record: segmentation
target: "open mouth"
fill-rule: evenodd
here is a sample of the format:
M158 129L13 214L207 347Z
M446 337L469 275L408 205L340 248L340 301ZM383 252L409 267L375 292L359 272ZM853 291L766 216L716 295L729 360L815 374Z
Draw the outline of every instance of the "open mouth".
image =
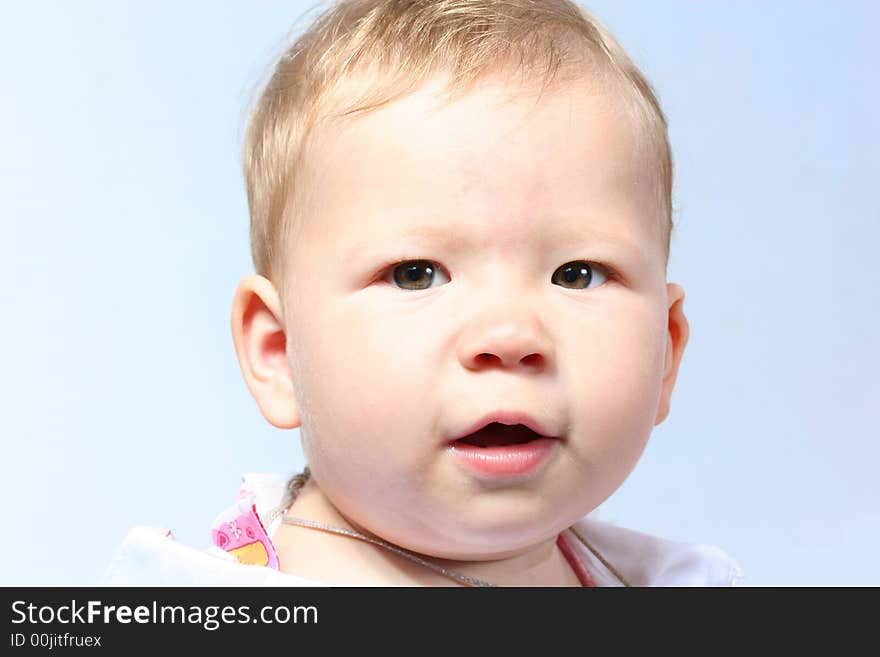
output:
M456 441L458 443L464 443L482 448L497 446L503 446L525 444L545 437L521 424L507 425L497 422L492 422L478 431Z

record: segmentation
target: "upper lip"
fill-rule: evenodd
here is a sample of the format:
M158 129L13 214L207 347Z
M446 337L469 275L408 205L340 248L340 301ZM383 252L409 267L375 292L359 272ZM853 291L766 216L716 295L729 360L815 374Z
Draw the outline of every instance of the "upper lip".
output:
M498 423L511 426L519 424L523 425L541 436L554 438L558 437L527 413L518 411L495 411L483 417L479 420L471 425L463 432L450 439L450 442L454 442L477 432L492 423Z

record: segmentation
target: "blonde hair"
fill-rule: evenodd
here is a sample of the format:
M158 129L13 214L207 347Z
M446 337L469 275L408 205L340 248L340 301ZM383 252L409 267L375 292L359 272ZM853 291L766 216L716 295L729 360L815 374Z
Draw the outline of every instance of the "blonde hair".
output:
M299 209L295 201L299 170L308 136L318 122L326 118L340 118L375 109L414 90L440 72L451 74L447 98L461 97L475 82L505 64L517 64L524 79L541 81L542 91L565 73L583 76L587 67L597 80L611 83L624 101L623 107L647 142L658 164L658 195L664 211L662 230L668 260L671 231L672 162L665 116L649 83L607 29L576 3L566 0L341 0L331 3L279 57L252 110L245 137L243 163L250 213L251 251L256 272L281 285L283 294L288 239ZM341 84L370 73L366 92L339 106Z

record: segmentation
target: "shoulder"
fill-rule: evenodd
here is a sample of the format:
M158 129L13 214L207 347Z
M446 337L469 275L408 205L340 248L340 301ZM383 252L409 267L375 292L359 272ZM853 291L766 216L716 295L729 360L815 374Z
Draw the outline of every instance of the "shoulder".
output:
M203 550L179 543L169 531L148 526L134 526L127 534L117 549L104 575L101 585L106 586L320 586L321 583L294 577L269 568L243 564L219 550L212 548Z
M285 574L275 568L245 563L235 555L234 550L225 550L215 545L202 550L178 542L169 530L136 525L130 530L116 550L100 584L107 586L323 586L323 583ZM215 519L211 534L216 543L218 529L243 505L255 511L257 524L264 524L270 536L277 524L272 514L280 515L279 508L284 506L287 476L279 474L248 474L243 477L237 503L223 511Z
M589 562L599 579L608 585L659 586L734 586L742 583L744 576L738 563L719 547L702 543L685 543L654 536L616 525L588 515L569 528L574 538L580 545L583 557Z

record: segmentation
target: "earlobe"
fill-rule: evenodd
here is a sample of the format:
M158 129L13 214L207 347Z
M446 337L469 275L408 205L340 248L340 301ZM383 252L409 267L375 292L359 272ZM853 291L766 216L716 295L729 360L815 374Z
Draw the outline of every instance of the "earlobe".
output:
M245 381L266 420L278 428L289 429L300 426L301 419L286 351L287 344L279 296L273 284L265 277L254 275L241 280L233 300L231 320L232 335L236 353Z
M689 338L689 324L683 310L683 305L685 293L682 287L676 284L668 283L667 287L668 301L668 324L665 359L661 395L654 424L658 425L665 420L669 413L671 404L671 398L683 354Z

